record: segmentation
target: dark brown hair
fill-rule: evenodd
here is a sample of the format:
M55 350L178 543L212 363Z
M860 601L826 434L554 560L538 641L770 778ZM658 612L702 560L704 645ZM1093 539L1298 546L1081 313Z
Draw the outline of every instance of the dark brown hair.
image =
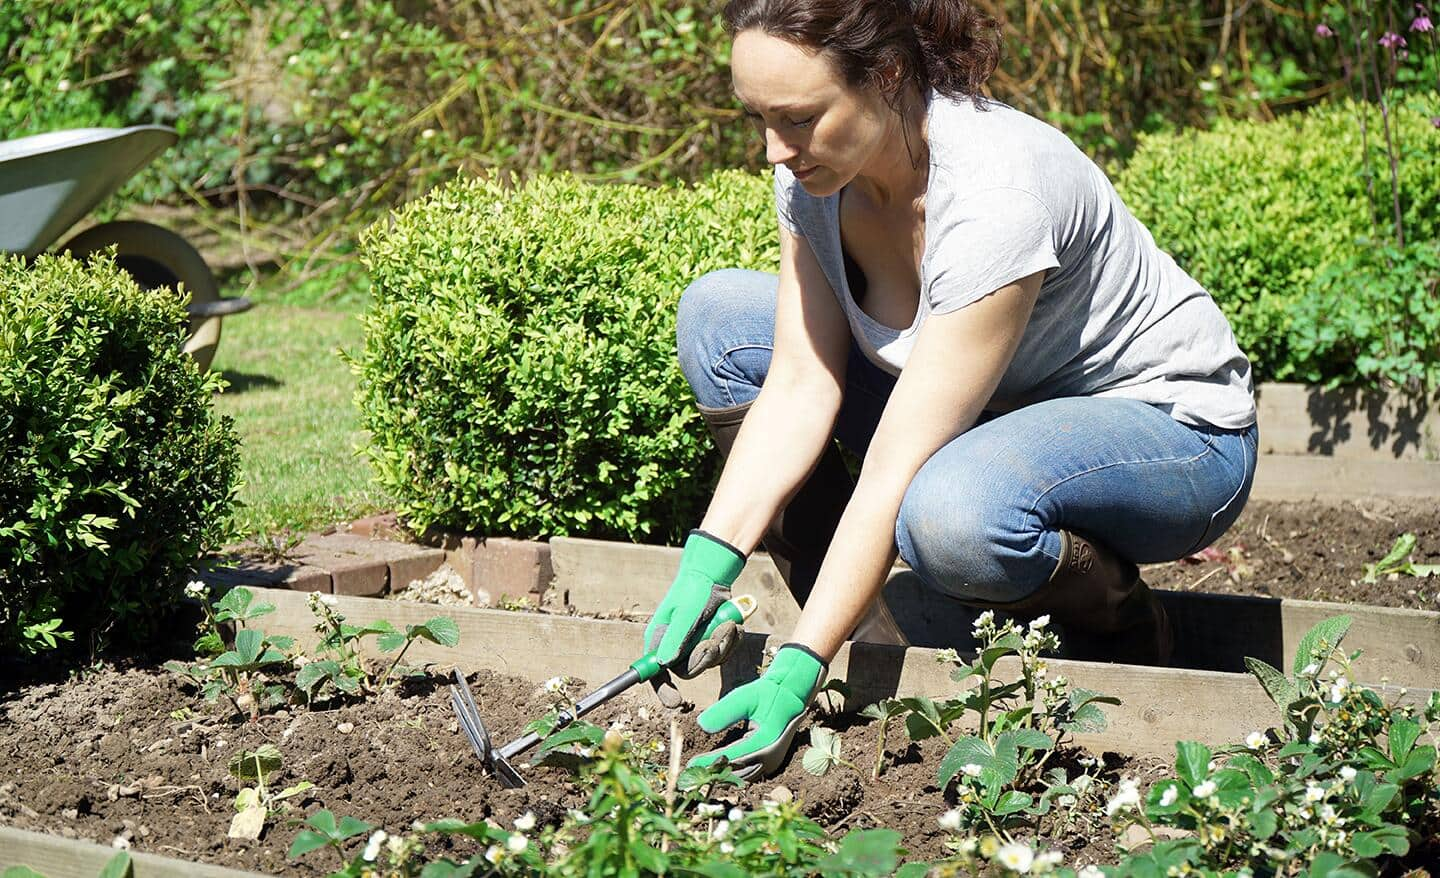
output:
M876 87L895 111L904 112L899 102L907 84L915 83L922 98L932 89L947 97L977 97L1000 60L999 24L967 0L730 0L723 12L728 32L733 36L750 28L822 53L852 88ZM892 65L900 71L897 79L887 82L883 75Z

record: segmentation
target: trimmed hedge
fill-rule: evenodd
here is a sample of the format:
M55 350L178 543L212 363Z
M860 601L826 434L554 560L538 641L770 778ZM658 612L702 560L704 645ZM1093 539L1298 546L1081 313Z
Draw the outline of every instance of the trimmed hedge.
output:
M159 631L160 611L176 603L184 575L200 553L227 539L229 511L237 489L238 441L229 418L213 415L210 398L222 384L217 374L201 373L181 349L189 319L179 299L170 290L147 292L103 256L86 265L69 258L45 255L28 267L17 258L0 258L0 649L38 651L47 645L43 629L66 631L79 640L141 641Z
M360 381L356 399L373 440L368 450L380 483L395 498L401 518L418 531L434 526L524 537L568 535L673 541L698 521L712 485L710 447L674 353L675 312L680 294L691 281L712 268L775 266L779 253L768 177L724 171L693 187L595 186L567 176L534 178L512 190L493 182L461 180L442 187L361 236L361 251L373 284L365 347L350 361Z
M1368 107L1369 142L1378 225L1374 225L1360 160L1362 152L1359 105L1343 102L1285 116L1272 123L1223 122L1212 131L1145 137L1116 183L1130 209L1150 228L1157 242L1210 291L1230 319L1240 344L1254 363L1257 380L1350 380L1412 384L1426 380L1420 361L1440 362L1437 333L1407 319L1406 294L1395 294L1391 281L1415 281L1375 269L1370 238L1390 235L1391 187L1378 110ZM1415 248L1399 264L1425 265L1424 249L1440 241L1440 133L1431 119L1440 114L1440 98L1433 94L1391 108L1393 133L1401 155L1400 189L1406 238ZM1369 319L1415 330L1397 344L1413 348L1411 360L1398 353L1389 369L1356 370L1356 346L1343 343L1344 338L1373 336L1373 328L1362 324ZM1369 303L1359 309L1331 307L1343 295L1353 307L1357 290L1334 281L1334 268L1366 265L1372 281L1358 291Z

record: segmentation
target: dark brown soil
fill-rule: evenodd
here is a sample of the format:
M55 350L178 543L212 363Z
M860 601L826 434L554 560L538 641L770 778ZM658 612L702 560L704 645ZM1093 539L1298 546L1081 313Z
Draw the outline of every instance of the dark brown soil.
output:
M1205 551L1184 561L1145 567L1145 580L1162 589L1257 595L1440 611L1440 579L1393 575L1365 584L1366 564L1381 561L1401 534L1414 532L1418 541L1411 560L1417 564L1440 564L1440 498L1419 500L1375 499L1347 502L1252 501L1229 531Z
M0 782L0 824L108 844L121 837L138 850L272 874L319 875L337 865L333 855L320 851L294 863L285 856L302 819L322 808L360 818L382 829L405 831L413 821L453 816L470 822L490 817L504 825L530 809L542 823L559 823L567 808L583 807L586 797L567 770L548 766L523 768L529 787L507 791L480 770L450 711L447 690L437 678L415 690L336 710L281 713L250 721L203 704L167 672L150 668L102 668L66 682L35 683L0 697L0 756L6 767ZM804 805L808 814L840 835L852 828L882 826L901 830L912 859L936 859L947 854L936 818L953 805L937 789L936 772L945 745L936 738L913 746L893 723L887 741L893 763L877 782L869 777L879 725L850 715L819 719L843 734L843 756L862 770L841 767L817 779L800 765L809 730L802 728L792 757L775 778L743 789L725 788L716 798L752 808L782 784ZM259 842L227 839L237 785L226 769L231 756L267 743L276 745L285 765L267 784L272 791L305 780L316 784L270 824ZM482 672L470 679L491 733L503 742L518 734L526 722L548 710L545 694L534 682ZM647 691L629 694L588 717L601 726L622 720L635 740L669 742L669 716ZM1069 863L1114 862L1114 847L1107 827L1075 822L1054 843L1064 845ZM1112 783L1123 772L1153 778L1165 765L1107 754L1090 771ZM721 741L699 731L692 712L679 714L687 757ZM1074 750L1057 763L1075 771L1084 751ZM454 853L463 856L475 852L460 838Z

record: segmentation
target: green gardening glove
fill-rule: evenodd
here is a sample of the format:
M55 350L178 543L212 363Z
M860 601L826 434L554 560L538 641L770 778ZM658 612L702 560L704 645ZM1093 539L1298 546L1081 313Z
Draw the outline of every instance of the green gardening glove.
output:
M827 665L811 649L799 644L789 643L782 646L765 672L759 679L741 686L727 694L698 717L699 726L707 732L716 733L742 721L748 721L753 730L740 740L722 749L700 755L690 761L690 767L707 766L724 756L742 779L757 779L775 772L786 755L800 720L823 683Z
M669 590L654 614L645 631L646 653L655 655L660 665L687 679L711 667L721 664L738 639L739 631L733 623L724 623L708 638L704 638L705 631L720 606L730 598L730 587L744 567L744 555L725 542L697 529L690 532L683 551L678 572Z

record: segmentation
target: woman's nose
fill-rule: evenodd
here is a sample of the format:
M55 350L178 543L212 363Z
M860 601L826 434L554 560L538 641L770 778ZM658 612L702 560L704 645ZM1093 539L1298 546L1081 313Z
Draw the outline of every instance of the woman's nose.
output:
M787 162L798 154L798 150L785 142L775 130L767 127L765 131L767 161L772 164L779 164Z

